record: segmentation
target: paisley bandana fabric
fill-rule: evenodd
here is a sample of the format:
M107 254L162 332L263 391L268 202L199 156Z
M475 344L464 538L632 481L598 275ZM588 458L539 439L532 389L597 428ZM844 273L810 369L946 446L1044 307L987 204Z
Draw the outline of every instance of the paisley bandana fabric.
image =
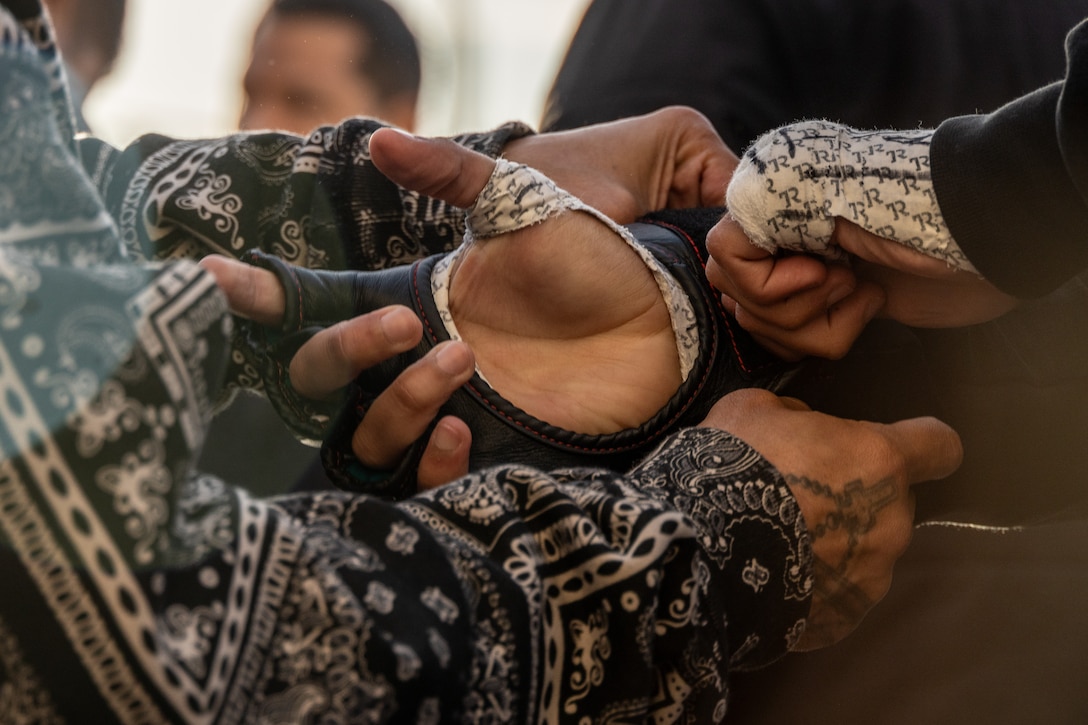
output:
M0 691L0 722L251 723L720 721L726 714L729 671L763 665L782 654L801 633L811 587L811 554L796 503L778 473L744 443L710 428L681 430L627 474L583 469L546 472L510 465L484 470L423 496L396 503L338 491L261 500L191 468L225 381L259 387L268 383L212 279L186 257L258 246L308 264L389 264L459 240L458 213L382 181L366 155L366 137L378 125L356 121L302 139L257 135L201 142L146 138L119 155L100 145L82 145L75 156L50 72L49 42L31 42L27 27L48 27L0 7L0 90L6 112L0 118ZM513 130L461 140L495 154Z

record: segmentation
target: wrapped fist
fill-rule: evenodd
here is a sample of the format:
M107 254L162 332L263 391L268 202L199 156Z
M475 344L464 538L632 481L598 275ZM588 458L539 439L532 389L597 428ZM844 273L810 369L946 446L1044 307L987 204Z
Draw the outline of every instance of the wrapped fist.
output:
M861 131L826 121L808 121L788 125L763 135L746 151L727 189L726 200L729 212L754 244L770 252L782 249L837 257L842 253L830 244L836 217L844 218L875 234L945 262L954 269L976 271L950 234L938 204L932 183L929 152L933 131Z

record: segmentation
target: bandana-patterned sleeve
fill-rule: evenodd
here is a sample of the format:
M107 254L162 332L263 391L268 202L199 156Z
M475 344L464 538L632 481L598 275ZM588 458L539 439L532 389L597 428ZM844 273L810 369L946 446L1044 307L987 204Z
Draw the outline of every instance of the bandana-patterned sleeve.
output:
M248 249L259 249L299 266L317 269L383 269L456 248L463 234L462 213L446 204L403 189L380 173L371 160L369 142L372 133L387 125L372 119L354 118L335 126L318 127L305 138L280 132L239 133L216 139L181 140L155 135L141 137L110 161L108 169L98 171L107 203L130 253L145 259L198 258L213 252L239 258ZM465 135L453 139L487 155L498 156L506 142L530 132L523 124L511 123L488 133Z

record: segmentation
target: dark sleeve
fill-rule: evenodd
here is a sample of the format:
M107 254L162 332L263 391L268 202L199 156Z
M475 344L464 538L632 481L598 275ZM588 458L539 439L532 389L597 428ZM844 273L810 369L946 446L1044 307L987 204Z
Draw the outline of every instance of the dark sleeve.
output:
M573 38L547 98L541 131L567 129L646 113L670 105L691 106L706 115L729 146L740 151L763 130L792 119L788 112L794 95L788 55L780 50L789 47L771 8L764 2L707 2L703 0L594 0L589 6Z
M403 264L457 247L463 230L460 210L399 187L379 172L369 157L369 137L385 123L359 117L332 126L316 128L307 138L279 132L240 133L216 139L182 140L155 135L143 136L111 159L109 168L92 171L129 252L141 259L197 259L211 252L238 257L248 249L259 249L306 268L372 270ZM488 133L462 135L453 140L491 156L498 156L507 141L531 132L524 124L510 123Z
M1062 77L1064 66L1061 39L1088 9L1083 0L1048 0L1028 5L1019 0L885 0L879 3L860 3L853 0L749 0L740 3L727 0L593 0L576 32L548 96L542 129L568 128L645 113L670 104L691 106L705 114L728 145L739 153L761 133L804 118L823 118L859 128L933 127L950 116L992 111L1004 103Z
M977 268L1000 289L1024 298L1045 295L1088 265L1088 23L1082 23L1067 36L1067 72L1065 80L1034 92L990 114L949 119L935 130L931 156L936 194L951 233Z

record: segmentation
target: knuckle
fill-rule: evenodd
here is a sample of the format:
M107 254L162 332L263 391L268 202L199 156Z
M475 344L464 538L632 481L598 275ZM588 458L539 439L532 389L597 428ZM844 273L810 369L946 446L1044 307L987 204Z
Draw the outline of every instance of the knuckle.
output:
M852 347L852 341L839 339L830 339L825 342L820 352L821 356L831 360L840 360L845 357Z
M325 339L323 351L327 361L335 365L339 365L350 359L350 351L360 346L352 345L349 340L348 327L345 322L339 322L328 328L329 332Z
M394 406L405 412L418 413L431 409L432 403L417 375L409 374L415 371L407 371L396 378L386 392Z
M877 429L870 427L867 448L875 461L887 473L901 478L905 472L906 466L906 459L904 454L896 444L887 436Z

